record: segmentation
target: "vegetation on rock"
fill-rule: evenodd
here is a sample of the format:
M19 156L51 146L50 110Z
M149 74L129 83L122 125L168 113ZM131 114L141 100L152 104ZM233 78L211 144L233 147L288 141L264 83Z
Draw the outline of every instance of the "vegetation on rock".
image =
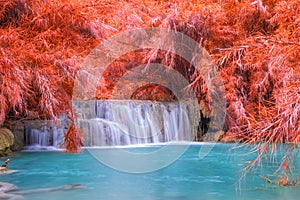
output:
M7 156L11 154L11 152L10 148L14 143L14 136L13 134L9 129L5 128L1 127L3 128L0 128L0 157Z

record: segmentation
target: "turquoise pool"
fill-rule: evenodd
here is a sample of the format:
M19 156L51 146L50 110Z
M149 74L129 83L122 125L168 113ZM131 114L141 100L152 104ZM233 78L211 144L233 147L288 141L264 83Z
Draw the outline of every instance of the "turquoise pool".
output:
M11 159L10 169L20 170L20 172L11 174L0 175L0 182L6 182L14 184L22 191L31 189L57 187L62 185L71 184L81 184L87 187L82 189L62 190L28 194L24 195L24 199L37 200L83 200L110 199L115 200L119 199L126 200L136 199L151 200L183 199L194 200L229 200L240 199L247 200L270 199L274 200L291 199L298 199L300 195L300 187L278 187L274 185L267 184L259 175L263 173L265 175L272 174L273 167L267 166L251 174L248 174L245 180L238 184L243 168L248 161L254 158L255 155L248 154L249 149L241 148L232 151L234 145L226 144L217 144L210 153L202 161L198 156L198 152L201 144L196 144L190 146L186 152L175 162L170 166L154 172L142 174L132 174L120 172L112 169L102 164L98 161L86 150L79 154L66 154L62 152L23 152L15 154ZM131 150L144 152L153 151L161 147L157 146L149 147L132 148ZM300 166L298 161L295 166Z

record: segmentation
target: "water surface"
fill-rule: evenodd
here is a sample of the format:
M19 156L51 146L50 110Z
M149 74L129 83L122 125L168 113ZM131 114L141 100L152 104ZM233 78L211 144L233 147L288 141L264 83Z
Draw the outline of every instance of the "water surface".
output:
M66 154L62 152L23 152L15 154L11 159L10 169L21 170L17 173L4 175L0 175L0 182L8 182L16 185L20 190L55 187L68 184L82 184L87 187L83 189L63 190L48 192L30 194L24 195L24 199L37 200L43 199L48 200L55 200L110 199L120 199L125 200L138 199L153 200L160 199L164 200L171 199L182 199L225 200L270 199L274 200L291 199L297 199L300 195L300 191L299 187L278 187L274 185L267 184L259 175L263 173L265 175L272 174L273 167L265 166L263 169L247 175L246 179L239 184L239 180L246 163L256 156L248 153L249 149L240 148L236 150L231 150L235 145L227 144L218 144L213 149L204 159L199 159L198 154L201 144L196 144L191 146L179 159L170 166L154 172L143 174L132 174L120 172L112 169L104 165L97 160L86 150L79 154ZM151 147L131 148L132 151L147 152L159 149L162 146L153 146ZM300 162L295 164L299 166Z

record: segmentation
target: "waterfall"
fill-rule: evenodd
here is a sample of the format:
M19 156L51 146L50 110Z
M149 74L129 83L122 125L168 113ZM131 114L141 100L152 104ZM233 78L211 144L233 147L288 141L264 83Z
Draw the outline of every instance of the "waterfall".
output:
M84 132L84 146L109 146L130 145L154 143L161 143L173 141L192 141L195 137L198 123L196 115L198 107L197 103L187 101L183 103L173 102L156 102L152 101L124 100L99 100L95 101L74 101L73 106L77 114L77 126Z
M61 125L50 121L45 121L39 120L37 121L29 121L25 122L24 131L24 137L25 149L28 150L48 150L59 149L63 147L64 131L67 128Z
M133 145L155 143L161 143L173 141L193 141L195 137L198 123L197 110L199 108L197 103L187 101L182 103L174 102L156 102L152 101L124 100L90 100L88 101L73 101L73 107L77 117L76 122L77 127L80 128L84 135L84 140L83 145L88 147L97 146L112 146ZM27 149L41 149L62 148L64 135L68 127L68 123L66 118L62 118L60 124L54 123L47 121L37 121L25 124L25 145Z

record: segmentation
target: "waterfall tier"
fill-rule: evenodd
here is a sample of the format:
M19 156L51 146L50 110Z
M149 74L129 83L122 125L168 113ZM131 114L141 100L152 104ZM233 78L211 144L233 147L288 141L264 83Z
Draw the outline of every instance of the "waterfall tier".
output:
M195 139L199 121L198 112L199 107L197 103L187 101L183 102L163 102L128 100L90 100L88 101L73 101L73 107L77 116L76 125L83 131L84 137L83 145L88 147L97 146L109 146L132 145L154 143L161 143L173 141L191 141ZM64 134L68 127L67 119L62 119L62 123L58 124L54 123L41 123L37 126L29 123L25 126L25 145L31 147L45 148L51 146L55 148L62 148Z
M29 121L24 122L24 142L27 150L37 150L54 149L58 149L63 148L64 136L68 126L66 122L67 120L62 118L61 123L45 120Z
M84 146L108 146L131 145L153 143L160 143L174 141L192 141L195 137L198 123L197 110L199 108L197 103L185 101L184 103L172 102L163 102L128 100L129 101L111 100L99 100L95 101L73 101L73 107L77 114L77 126L84 132Z

